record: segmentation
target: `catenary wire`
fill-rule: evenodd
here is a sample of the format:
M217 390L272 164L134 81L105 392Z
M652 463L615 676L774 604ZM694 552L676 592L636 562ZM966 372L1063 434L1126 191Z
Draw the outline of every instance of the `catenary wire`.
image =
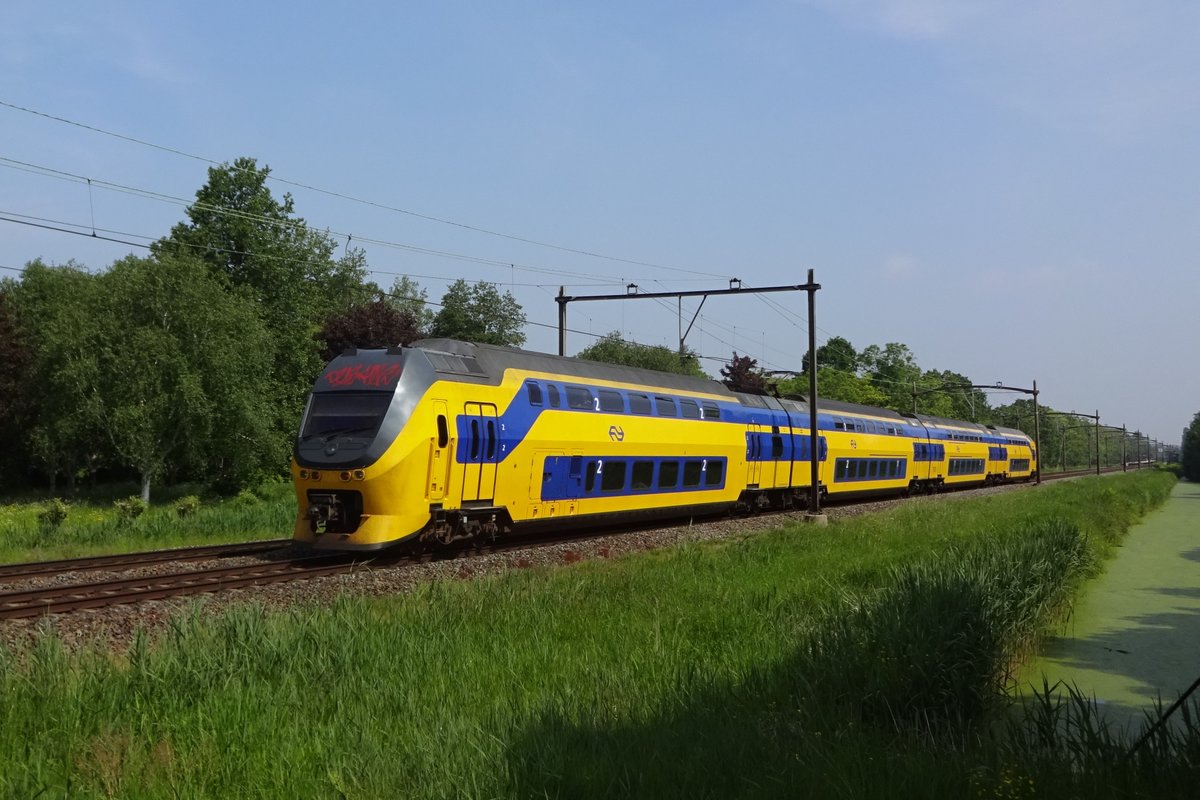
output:
M721 278L727 277L716 273L603 254L583 249L564 246L501 232L356 197L340 192L324 189L301 182L268 175L269 180L295 187L436 223L532 245L569 253L626 264L708 277ZM82 123L59 116L0 100L0 106L27 113L129 142L214 165L221 165L216 160Z

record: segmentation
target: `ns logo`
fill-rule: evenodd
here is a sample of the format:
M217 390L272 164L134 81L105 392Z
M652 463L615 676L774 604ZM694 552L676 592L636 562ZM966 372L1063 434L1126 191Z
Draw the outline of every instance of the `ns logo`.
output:
M619 442L623 441L625 435L623 429L623 428L612 424L609 429L609 435L611 440Z

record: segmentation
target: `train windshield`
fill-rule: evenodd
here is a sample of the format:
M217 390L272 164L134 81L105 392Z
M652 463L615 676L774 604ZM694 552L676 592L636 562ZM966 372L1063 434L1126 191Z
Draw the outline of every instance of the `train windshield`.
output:
M300 439L305 440L315 437L327 437L337 435L351 435L370 438L374 436L388 409L393 396L390 392L343 392L314 393L302 434Z

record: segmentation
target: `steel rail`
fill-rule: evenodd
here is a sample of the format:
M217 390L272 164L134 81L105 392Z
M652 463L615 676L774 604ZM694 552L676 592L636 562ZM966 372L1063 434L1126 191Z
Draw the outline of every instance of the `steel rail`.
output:
M0 593L0 620L33 617L56 613L213 592L349 572L363 564L340 555L319 555L284 561L147 576L109 581L13 591Z
M179 548L143 552L32 562L19 562L0 565L0 581L8 581L66 573L115 569L123 569L171 561L190 561L241 556L259 553L281 548L291 544L291 539L270 540L219 545Z

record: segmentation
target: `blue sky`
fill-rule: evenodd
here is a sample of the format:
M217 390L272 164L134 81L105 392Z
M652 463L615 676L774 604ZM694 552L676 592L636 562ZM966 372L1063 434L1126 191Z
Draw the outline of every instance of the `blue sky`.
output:
M794 0L790 2L408 3L285 4L136 2L55 4L9 0L0 38L0 123L0 215L53 220L147 237L160 237L185 214L179 203L99 186L101 181L188 200L205 181L207 162L118 139L11 107L18 106L219 162L252 155L283 179L413 213L400 213L277 182L308 222L364 245L377 281L387 287L398 273L414 275L436 301L453 278L497 281L525 306L531 349L554 351L557 286L572 294L620 292L631 281L646 291L721 288L733 276L749 287L801 283L808 268L817 270L819 338L842 335L859 348L894 341L909 344L923 368L952 369L983 383L1037 384L1049 405L1091 413L1174 443L1200 406L1200 374L1192 351L1200 286L1200 4L1146 0ZM735 348L769 368L798 370L806 333L804 294L709 299L688 341L701 355L727 358ZM0 221L0 275L36 257L103 268L132 248ZM571 305L570 328L672 346L678 341L675 305L641 301ZM93 179L94 185L47 175L43 167ZM577 332L567 337L571 354L594 339Z

